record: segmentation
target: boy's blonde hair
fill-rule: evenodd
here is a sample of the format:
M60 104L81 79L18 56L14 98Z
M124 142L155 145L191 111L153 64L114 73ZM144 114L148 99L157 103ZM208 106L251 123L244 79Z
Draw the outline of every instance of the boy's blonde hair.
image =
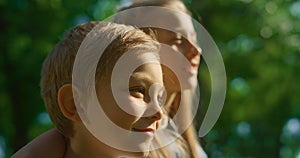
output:
M77 52L82 42L90 31L98 24L103 24L103 22L91 22L79 25L71 29L64 37L52 50L45 60L43 64L41 76L41 94L51 119L54 123L56 127L64 136L69 137L73 134L73 129L72 122L64 116L59 107L57 99L58 91L64 84L72 83L72 71ZM129 26L111 23L106 23L104 25L106 33L113 33L118 35L105 49L97 66L96 77L96 81L101 78L107 75L111 69L111 65L107 70L107 64L114 65L118 58L129 49L135 47L142 47L157 53L158 58L159 44L154 39L154 37L147 35L142 31Z

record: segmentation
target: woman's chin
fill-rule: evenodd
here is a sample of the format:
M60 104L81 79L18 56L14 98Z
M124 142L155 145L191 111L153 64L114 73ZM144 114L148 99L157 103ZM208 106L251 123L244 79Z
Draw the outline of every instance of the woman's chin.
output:
M187 78L185 82L181 83L182 87L181 86L182 90L192 89L196 88L198 83L197 79L197 75L192 75L194 76L189 76L191 77Z

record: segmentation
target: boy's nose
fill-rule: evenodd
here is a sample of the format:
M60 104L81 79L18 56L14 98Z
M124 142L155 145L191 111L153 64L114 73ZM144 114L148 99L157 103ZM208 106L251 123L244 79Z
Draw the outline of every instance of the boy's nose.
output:
M162 108L161 107L161 103L157 100L159 99L153 99L148 105L148 107L144 115L144 117L146 117L154 121L160 120L162 118L163 114Z
M157 113L155 113L151 116L149 116L151 120L152 119L153 121L157 121L161 119L163 115L161 108L159 106L160 109L155 112Z
M153 83L149 89L148 97L150 100L150 102L148 102L147 108L143 116L149 118L150 118L155 121L159 120L162 118L163 114L162 107L165 103L165 98L166 100L164 93L165 95L165 90L163 87L163 83Z

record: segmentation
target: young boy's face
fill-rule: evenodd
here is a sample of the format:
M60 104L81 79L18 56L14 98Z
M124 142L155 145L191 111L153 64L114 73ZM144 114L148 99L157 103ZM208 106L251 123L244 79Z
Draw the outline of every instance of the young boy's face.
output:
M143 147L149 146L155 132L158 128L158 121L162 118L162 113L160 105L162 98L164 97L163 80L161 67L158 61L155 63L147 63L140 66L134 70L129 79L129 84L121 73L116 75L114 81L118 84L114 87L111 86L111 77L106 77L98 83L96 88L99 101L105 113L112 122L123 129L128 131L128 138L124 138L125 142L120 141L120 143L124 143L124 145L129 145L128 143L134 143L130 145L135 145ZM136 58L135 60L141 60L138 62L148 62L147 56ZM116 134L117 134L116 130L111 132ZM137 132L140 137L136 137ZM114 93L112 92L112 88L114 88ZM123 105L119 105L120 101ZM119 102L116 101L117 98Z

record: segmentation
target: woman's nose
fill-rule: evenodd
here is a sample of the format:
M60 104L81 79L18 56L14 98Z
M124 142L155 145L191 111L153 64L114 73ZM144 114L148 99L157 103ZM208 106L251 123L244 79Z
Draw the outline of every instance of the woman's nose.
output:
M200 55L201 53L201 48L200 48L197 46L195 46L191 44L189 44L186 49L185 52L185 56L190 60Z

